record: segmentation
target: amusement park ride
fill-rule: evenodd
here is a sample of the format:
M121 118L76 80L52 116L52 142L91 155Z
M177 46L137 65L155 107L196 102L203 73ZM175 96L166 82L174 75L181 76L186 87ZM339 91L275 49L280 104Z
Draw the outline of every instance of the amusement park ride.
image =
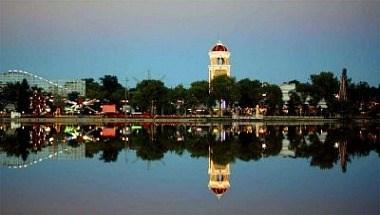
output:
M94 105L97 101L98 102L100 101L96 99L92 99L90 100L86 100L82 102L78 102L69 100L65 100L65 102L68 106L67 105L64 109L65 113L72 114L80 114L82 110L84 110L86 109L90 111L90 113L94 113L96 114L99 112L90 107L90 106Z

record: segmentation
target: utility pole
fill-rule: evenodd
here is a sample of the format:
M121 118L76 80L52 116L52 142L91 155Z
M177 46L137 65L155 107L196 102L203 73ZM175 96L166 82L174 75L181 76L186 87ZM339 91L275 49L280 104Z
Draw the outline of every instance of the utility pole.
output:
M125 96L124 94L125 98L126 102L128 97L129 97L128 94L128 82L129 80L126 76L125 81Z

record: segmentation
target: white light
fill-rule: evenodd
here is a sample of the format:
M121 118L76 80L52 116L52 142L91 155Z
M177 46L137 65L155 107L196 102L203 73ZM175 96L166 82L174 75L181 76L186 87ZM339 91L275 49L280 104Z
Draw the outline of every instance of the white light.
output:
M339 147L339 143L337 142L335 142L334 147L337 148Z

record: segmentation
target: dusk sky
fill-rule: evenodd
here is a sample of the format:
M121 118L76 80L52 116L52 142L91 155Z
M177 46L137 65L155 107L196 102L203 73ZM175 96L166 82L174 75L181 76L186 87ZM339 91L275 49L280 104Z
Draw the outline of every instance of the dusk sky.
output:
M133 77L141 80L145 78L149 69L154 79L166 76L163 80L168 87L183 83L186 87L194 80L208 80L208 50L220 39L231 51L232 74L238 80L244 78L257 79L277 84L294 79L306 82L310 75L322 71L331 71L338 75L345 66L348 70L348 75L354 82L365 81L376 86L380 83L380 1L196 1L176 1L172 0L140 1L12 1L0 0L0 71L4 72L10 69L22 69L53 80L66 80L91 77L97 79L106 74L117 75L123 86L127 77L129 87L134 87L136 82Z

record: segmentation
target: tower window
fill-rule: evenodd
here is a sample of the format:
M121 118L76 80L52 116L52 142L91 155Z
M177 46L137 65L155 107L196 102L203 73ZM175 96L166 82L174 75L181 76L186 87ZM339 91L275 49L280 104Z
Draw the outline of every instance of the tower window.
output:
M222 65L226 63L225 62L224 58L220 57L217 58L217 63L218 65Z

